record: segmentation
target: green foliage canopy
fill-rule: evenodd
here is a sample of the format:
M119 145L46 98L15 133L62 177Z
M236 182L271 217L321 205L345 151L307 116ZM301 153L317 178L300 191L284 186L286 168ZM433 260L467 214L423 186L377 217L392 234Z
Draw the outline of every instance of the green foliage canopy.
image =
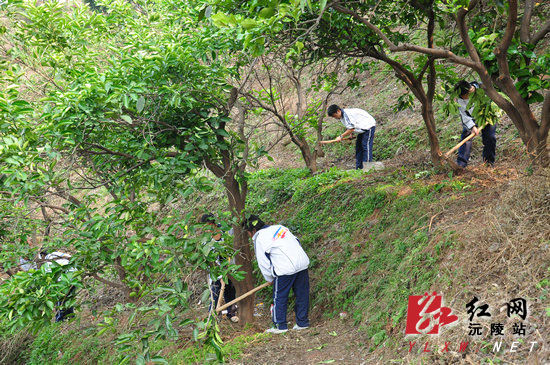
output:
M220 30L204 22L199 24L200 3L106 1L104 12L92 12L85 4L55 2L35 3L16 1L2 5L1 14L9 26L2 29L2 39L8 46L3 59L0 98L0 172L3 198L0 213L3 219L0 260L5 269L16 266L19 257L33 258L39 246L69 250L73 255L70 265L78 268L78 275L59 281L41 269L17 274L0 286L3 299L0 320L13 329L28 325L36 329L50 321L52 306L72 285L91 288L90 277L124 291L129 303L116 305L112 312L156 313L146 327L136 326L118 341L126 360L133 358L149 361L155 357L148 352L148 337L174 338L176 315L188 308L190 292L181 277L193 269L209 270L216 276L231 273L240 279L236 265L214 265L219 256L234 256L230 238L223 244L208 243L209 235L200 233L193 223L192 215L179 212L174 203L196 189L209 189L199 170L204 159L219 160L221 150L239 154L243 141L225 125L230 121L226 107L232 78L237 78L241 63L236 50L242 49L241 41L231 35L231 30ZM197 324L195 339L203 339L215 348L219 341L215 323L210 320ZM113 329L116 321L107 312L103 324L106 329ZM141 342L141 350L136 357L129 349ZM192 320L178 317L178 325L192 325Z

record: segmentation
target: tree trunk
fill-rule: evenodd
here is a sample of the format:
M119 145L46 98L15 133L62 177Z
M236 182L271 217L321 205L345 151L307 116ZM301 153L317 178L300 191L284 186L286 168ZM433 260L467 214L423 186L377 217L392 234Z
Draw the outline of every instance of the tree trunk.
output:
M238 252L235 258L236 264L241 266L239 270L244 271L245 275L244 279L240 281L233 280L237 296L240 296L255 287L255 281L252 273L253 269L252 266L253 254L250 245L249 237L239 224L233 226L234 232L234 239L233 241L234 247ZM234 218L237 218L237 222L242 222L247 192L246 181L240 184L235 178L235 174L229 173L224 178L224 184L229 203L230 210ZM245 324L254 321L253 311L254 312L255 295L251 295L238 303L240 323Z
M307 168L309 169L312 174L317 172L317 153L312 153L309 145L305 138L295 135L289 125L286 121L282 121L285 128L289 134L291 141L298 147L300 151Z
M550 92L548 89L545 93L542 111L541 112L541 121L539 129L537 133L538 141L537 156L539 156L539 162L541 166L546 167L550 167L550 150L547 145L549 132L550 132Z
M432 162L436 167L441 167L443 164L443 155L440 149L439 143L436 131L436 126L433 108L433 103L435 92L437 74L436 76L435 59L431 57L428 57L427 66L428 66L427 81L427 91L424 98L419 99L422 104L422 114L428 133L428 138L430 145L430 150ZM430 6L424 9L429 20L428 22L427 35L427 47L434 48L435 15L433 9L433 1L430 1ZM414 85L422 89L422 75L417 78L421 83Z
M435 119L433 109L433 103L429 100L425 100L421 102L422 108L422 115L427 131L430 148L431 159L434 166L439 167L443 166L443 156L440 148L438 139L435 128Z
M534 154L532 154L534 163L539 165L543 167L550 167L550 151L547 144L548 140L548 133L544 134L545 133L537 133L537 142Z
M310 170L311 174L315 174L317 171L317 157L315 153L312 153L307 142L306 141L301 139L300 144L297 144L299 148L307 168Z
M428 96L423 87L422 81L418 79L400 63L388 57L384 54L375 54L370 56L385 62L394 69L396 75L411 91L416 98L421 104L423 120L426 128L430 145L430 150L432 162L436 167L441 167L443 164L443 156L440 148L435 126L435 119L433 111L433 87L431 87ZM431 83L435 84L435 75L431 75ZM434 70L430 70L430 72L435 72Z
M251 250L247 233L239 226L233 226L234 232L234 248L239 251L235 259L237 265L241 265L240 270L241 270L246 272L244 280L238 281L234 280L232 281L236 289L237 297L249 291L255 287L255 281L252 275L252 261L253 255ZM238 303L240 323L243 324L249 323L254 321L254 316L253 316L255 300L255 294L253 294Z

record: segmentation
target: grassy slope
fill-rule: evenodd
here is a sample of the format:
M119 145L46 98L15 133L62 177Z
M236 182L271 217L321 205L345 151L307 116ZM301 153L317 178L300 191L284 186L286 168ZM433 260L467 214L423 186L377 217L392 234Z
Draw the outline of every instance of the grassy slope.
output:
M527 359L548 360L549 352L539 348L531 354L525 346L516 354L491 353L495 338L487 335L489 323L503 323L507 329L503 341L509 345L519 339L510 333L515 321L507 318L501 308L510 299L520 297L528 299L530 315L526 324L529 329L524 341L545 341L550 329L548 325L550 262L550 231L548 227L550 212L548 171L522 172L503 164L497 169L477 168L461 176L451 177L444 174L419 174L418 170L401 169L369 174L352 171L332 170L313 177L306 177L302 170L274 170L257 172L254 176L250 198L251 208L263 213L267 221L282 222L296 232L312 259L312 314L320 332L335 329L348 332L332 320L341 310L350 313L346 325L356 330L344 339L325 337L327 343L324 360L339 358L343 361L372 363L432 361L460 361L487 362L512 361L520 363ZM476 346L464 354L425 354L418 345L410 355L404 333L408 295L420 295L434 290L444 295L445 302L459 317L459 323L436 338L424 337L411 340L420 342L431 341L433 347L449 340L456 347L460 341L469 341ZM490 306L493 316L491 320L483 322L486 335L481 338L469 338L465 304L475 296ZM292 337L281 340L295 359L305 355L303 348L291 347L294 340L313 342L315 337ZM347 358L345 352L350 343L357 358ZM300 362L313 363L320 358L304 357ZM276 346L275 340L269 345Z
M313 305L328 318L342 310L351 312L354 322L363 326L376 345L387 336L384 329L389 320L396 322L403 318L406 310L406 301L409 291L422 292L429 289L438 269L434 264L438 262L441 253L453 243L452 231L434 241L427 231L430 215L430 203L435 200L440 202L456 192L465 193L462 182L455 180L448 180L432 184L410 183L405 171L373 176L361 173L335 170L302 180L292 180L293 171L274 170L257 174L256 178L263 181L262 188L253 189L251 195L253 206L255 197L263 197L274 187L281 186L281 191L271 190L276 197L266 204L262 198L257 202L258 209L263 209L268 221L280 220L298 234L312 259ZM279 206L286 206L283 212L278 211ZM424 255L429 246L430 255Z

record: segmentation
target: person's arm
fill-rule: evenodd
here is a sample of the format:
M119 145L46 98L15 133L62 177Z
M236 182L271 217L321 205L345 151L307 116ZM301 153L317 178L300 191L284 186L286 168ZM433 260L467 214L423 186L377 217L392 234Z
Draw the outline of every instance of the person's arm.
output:
M336 142L340 142L341 141L346 137L352 134L354 130L355 129L347 129L346 131L335 139Z
M329 140L319 141L319 144L323 145L325 144L329 144L337 142L340 142L344 140L350 140L354 138L352 136L348 138L345 138L353 133L353 129L350 130L346 130L343 134L339 136L335 139ZM348 134L348 131L352 131L350 132Z
M255 245L256 256L259 268L266 281L271 282L275 279L271 274L271 262L266 255L266 251L270 248L268 247L264 247L257 237L254 247Z

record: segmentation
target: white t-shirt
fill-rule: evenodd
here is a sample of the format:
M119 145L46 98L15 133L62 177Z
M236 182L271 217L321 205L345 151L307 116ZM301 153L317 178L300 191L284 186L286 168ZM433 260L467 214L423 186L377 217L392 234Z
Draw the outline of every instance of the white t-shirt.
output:
M352 108L348 109L343 109L343 112L341 120L346 129L353 129L357 133L362 133L368 130L376 125L376 121L369 113L364 110L357 108Z
M69 261L71 257L71 255L66 253L56 251L46 255L44 260L49 260L45 263L44 264L46 273L47 272L51 272L52 261L54 261L58 264L62 266L69 264ZM68 269L70 270L68 271L76 271L76 269L72 267Z
M472 115L474 107L472 105L472 107L468 109L469 99L457 98L457 102L459 106L459 111L461 118L462 123L464 127L468 129L472 129L475 125L475 121Z
M35 262L30 261L23 258L19 258L19 265L22 271L28 272L28 271L32 269L36 270L37 267Z

